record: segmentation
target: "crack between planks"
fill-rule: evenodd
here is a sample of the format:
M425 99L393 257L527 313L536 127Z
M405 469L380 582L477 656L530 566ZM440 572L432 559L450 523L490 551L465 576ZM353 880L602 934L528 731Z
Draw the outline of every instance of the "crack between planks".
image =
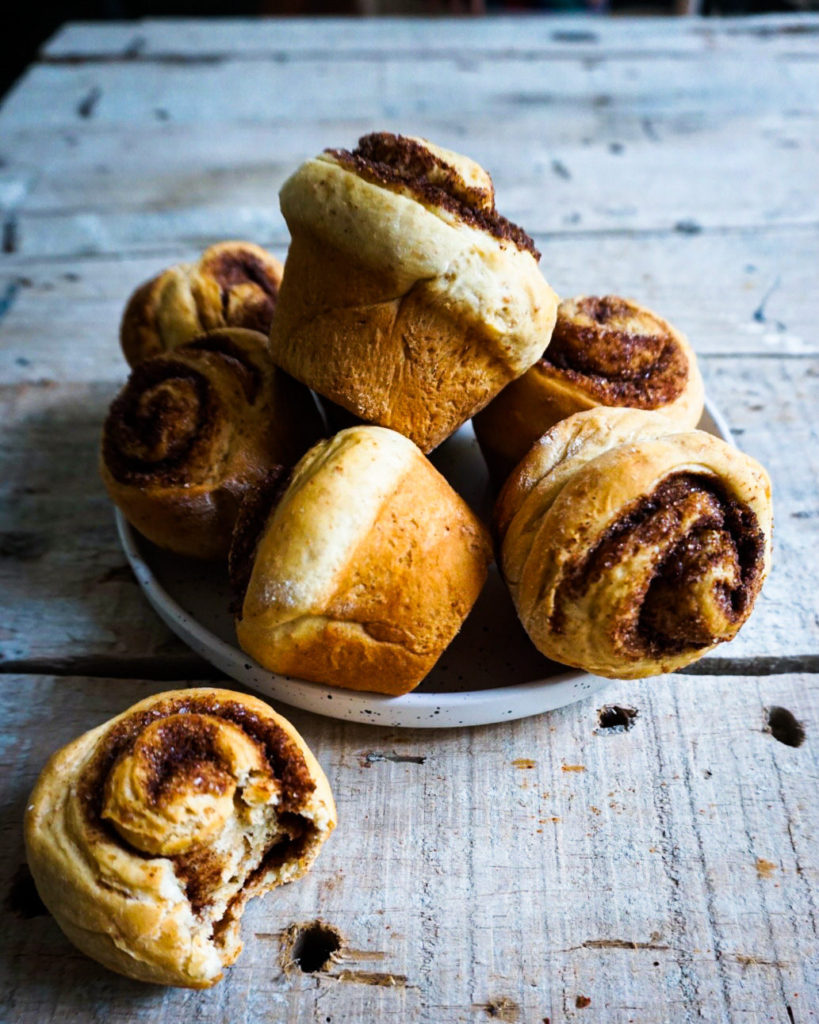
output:
M332 48L305 49L297 51L278 49L235 52L217 50L195 54L169 50L150 53L128 48L108 53L87 53L41 54L37 63L46 66L81 67L126 64L152 65L196 68L229 64L256 63L291 64L320 62L407 63L446 61L468 67L483 61L515 60L524 62L561 61L581 64L644 60L672 60L690 63L710 59L709 50L657 49L649 51L632 48L602 50L585 42L581 45L574 43L562 46L545 45L526 48L508 47L467 49L418 47L397 51L393 49L352 48L340 51ZM735 51L722 53L723 58L747 61L747 53L739 47ZM775 53L770 55L772 60L790 59L794 54ZM815 55L797 50L797 56L815 60Z
M2 223L2 238L0 242L0 248L3 254L13 254L17 252L19 241L18 223L15 214L9 214Z
M798 673L807 674L819 674L819 655L806 654L787 656L763 656L731 658L710 658L678 670L676 674L703 676L768 676Z
M176 655L167 655L124 657L100 655L0 660L0 675L27 675L102 678L139 679L162 681L203 680L224 680L226 676L205 660L192 653Z
M105 655L78 655L0 660L0 675L29 675L78 676L106 678L162 680L171 681L189 679L205 680L226 679L225 674L197 655L191 652L174 655L147 655L127 656ZM676 674L704 676L768 676L794 674L819 674L819 654L726 659L712 658L680 670Z

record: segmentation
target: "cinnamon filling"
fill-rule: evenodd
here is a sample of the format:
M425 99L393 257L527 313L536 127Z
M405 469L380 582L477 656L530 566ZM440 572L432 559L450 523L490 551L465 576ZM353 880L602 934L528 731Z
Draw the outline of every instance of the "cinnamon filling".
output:
M255 254L243 249L222 252L207 263L207 268L220 287L223 317L226 323L259 331L266 334L270 328L278 294L278 282L266 264ZM254 284L258 290L252 297L245 295L237 302L231 292L237 285Z
M84 773L80 791L88 823L99 828L103 824L100 816L105 780L118 758L131 751L139 735L149 724L172 715L197 714L221 718L238 726L260 745L272 773L282 784L281 810L297 812L315 787L301 752L286 732L276 724L260 717L240 704L206 696L161 701L152 708L129 716L113 727L106 736L104 745ZM209 740L176 742L171 734L169 748L157 752L155 785L158 792L169 775L202 763L202 756Z
M576 314L567 313L563 302L559 308L556 326L549 345L541 359L541 366L552 368L573 383L584 388L600 404L655 409L671 403L683 393L688 379L688 360L674 337L657 322L654 333L647 333L641 323L635 331L625 329L623 325L635 320L633 306L616 296L586 297L576 304L577 311L592 320L593 324L579 323ZM642 320L649 316L643 311Z
M292 478L292 471L278 466L261 481L248 489L240 507L232 538L228 564L232 595L231 612L240 620L245 596L251 577L258 543L265 525L287 489Z
M148 756L150 760L147 784L147 793L151 803L157 803L169 798L178 792L184 792L193 788L201 792L219 793L226 792L229 787L229 774L222 762L215 743L215 729L211 721L198 716L189 719L173 717L157 731L157 743L148 748Z
M152 808L192 795L230 793L234 781L217 747L218 726L211 719L218 718L237 726L259 749L280 789L279 798L265 824L256 822L238 854L232 854L217 843L195 842L180 853L169 855L195 914L209 910L215 891L227 892L227 909L216 911L227 924L232 911L240 910L245 899L265 883L266 875L288 862L300 859L317 835L313 823L298 813L315 787L302 752L282 727L255 714L240 703L207 696L162 701L150 709L130 715L111 729L79 782L79 795L88 826L118 845L125 845L133 855L146 858L152 855L126 841L102 815L107 781L116 765L132 754L146 728L153 725L158 742L147 750L144 741L140 747L141 767L147 767L146 798ZM226 882L227 874L241 872Z
M259 367L242 347L234 342L228 335L216 332L211 332L185 345L183 350L189 350L213 353L222 357L227 365L237 376L248 403L252 405L257 398L262 385L262 374Z
M557 589L551 623L556 632L565 631L568 608L609 572L629 558L635 551L655 549L663 553L649 579L635 580L629 606L617 630L616 644L636 658L672 654L707 646L732 637L749 613L761 585L765 539L753 510L731 496L717 480L696 473L678 473L664 480L652 494L635 502L603 533L593 549L567 571Z
M216 428L218 409L211 385L206 376L181 361L163 359L141 362L133 371L125 388L112 404L104 427L102 448L104 460L113 477L121 483L141 485L149 481L164 484L175 484L189 481L191 454L206 447Z
M521 228L500 215L495 208L493 196L485 189L469 186L455 169L419 142L404 136L383 132L362 136L355 150L331 149L326 151L340 163L370 183L395 191L407 190L423 205L444 209L469 226L485 231L498 239L511 241L518 249L530 252L537 261L541 258L530 236Z

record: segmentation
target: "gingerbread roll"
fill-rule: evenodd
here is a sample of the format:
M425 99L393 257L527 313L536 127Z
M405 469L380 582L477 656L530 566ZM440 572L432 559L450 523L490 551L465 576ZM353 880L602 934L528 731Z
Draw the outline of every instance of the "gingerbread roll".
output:
M704 399L703 383L694 354L685 337L661 317L632 301L615 296L583 297L562 301L558 307L557 322L549 344L534 366L512 383L473 419L475 431L493 478L501 483L535 442L551 426L574 413L599 406L626 407L658 411L667 416L680 428L696 427L702 414Z
M502 567L523 625L540 651L553 660L611 678L635 678L671 671L693 662L717 644L731 639L749 616L770 565L772 515L769 477L758 462L702 430L677 433L667 419L657 413L602 408L573 415L548 431L518 466L502 491L495 511Z
M529 235L496 212L491 177L472 160L419 139L379 133L363 137L354 151L329 150L304 164L283 186L279 200L292 237L270 340L275 363L360 419L402 432L428 453L539 357L553 329L557 299L538 269L539 256Z
M225 690L200 688L160 694L145 700L69 744L50 759L33 790L26 813L25 832L28 860L39 894L68 938L83 952L115 971L143 981L196 988L212 986L241 952L239 922L248 899L306 873L337 820L333 798L324 773L296 730L265 703L251 696Z
M101 472L106 488L129 522L153 542L176 553L202 558L226 557L240 501L250 485L265 477L275 466L292 466L322 432L321 421L309 391L271 365L263 334L240 329L212 332L183 347L139 364L111 408L103 430Z
M204 332L229 327L252 329L265 334L269 332L282 275L282 264L258 245L240 241L227 241L209 247L197 262L172 266L138 288L128 302L120 327L121 346L127 361L133 367L145 359L174 349L191 341Z

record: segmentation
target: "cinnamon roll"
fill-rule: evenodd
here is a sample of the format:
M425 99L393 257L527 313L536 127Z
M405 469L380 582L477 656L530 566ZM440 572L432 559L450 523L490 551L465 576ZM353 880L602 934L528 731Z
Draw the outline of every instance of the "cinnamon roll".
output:
M112 405L104 427L100 470L107 490L130 523L153 542L176 553L202 558L226 557L240 501L249 486L266 476L277 465L290 467L322 433L321 420L309 391L272 366L263 334L236 328L209 333L170 353L140 363Z
M212 986L242 950L238 925L248 899L305 874L337 821L329 784L317 761L292 725L257 698L226 690L201 688L163 693L146 699L59 750L46 765L29 800L24 827L28 860L39 894L68 938L83 952L115 971L143 981L196 988Z
M539 256L529 235L496 212L491 177L473 161L420 139L378 133L363 137L354 151L329 150L304 164L282 187L280 204L292 236L271 336L271 351L278 366L363 420L398 430L427 452L436 446L539 357L554 327L557 299L537 268Z
M731 639L748 618L770 565L772 516L770 482L764 469L753 459L710 434L698 430L678 433L665 416L643 411L601 408L573 415L552 428L534 446L506 483L495 508L503 571L522 622L537 648L551 659L611 678L635 678L670 671L691 663L719 643Z
M282 264L257 244L239 241L227 241L210 246L196 263L172 266L138 288L128 302L120 327L121 346L129 365L133 367L145 359L176 348L192 340L204 332L227 327L238 327L255 330L265 334L269 332L282 275Z
M296 466L291 481L275 480L267 491L252 492L237 524L230 560L231 574L237 594L237 634L240 647L270 671L350 689L402 694L418 685L455 635L475 601L486 578L492 547L485 527L409 439L385 428L365 426L345 430L315 446Z
M493 478L501 483L534 443L550 427L573 413L600 406L625 407L654 410L667 416L680 428L696 427L703 412L704 387L694 354L685 337L666 321L635 302L615 296L573 298L560 302L555 329L542 356L524 375L514 381L474 418L474 429Z

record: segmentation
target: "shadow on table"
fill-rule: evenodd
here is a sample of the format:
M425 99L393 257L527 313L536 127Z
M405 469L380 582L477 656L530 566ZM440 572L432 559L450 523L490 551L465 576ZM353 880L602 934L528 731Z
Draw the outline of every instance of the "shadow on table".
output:
M0 467L3 499L0 514L0 585L5 628L0 635L0 656L5 662L36 658L64 658L100 655L132 657L187 652L141 599L116 534L113 509L97 470L102 424L116 389L109 383L94 384L41 382L3 390L0 411L4 424Z

